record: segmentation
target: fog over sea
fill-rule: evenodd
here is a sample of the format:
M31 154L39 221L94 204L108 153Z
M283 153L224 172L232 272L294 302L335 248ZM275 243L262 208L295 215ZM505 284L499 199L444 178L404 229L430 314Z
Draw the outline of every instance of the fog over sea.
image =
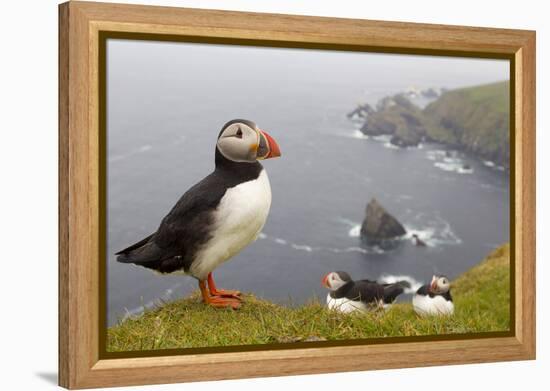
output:
M509 76L508 61L308 50L109 40L107 48L107 290L108 325L162 301L178 299L197 289L196 279L185 276L162 276L137 266L117 263L113 254L154 232L165 215L186 190L213 170L215 141L222 124L233 118L251 119L273 136L281 146L282 158L263 161L271 182L273 199L271 213L259 239L213 273L219 286L248 292L279 303L300 304L312 298L325 299L326 291L319 282L328 271L345 270L355 278L407 278L415 287L440 272L454 278L483 259L492 249L509 240L509 174L490 163L461 153L446 154L442 146L424 143L420 148L395 149L386 137L368 138L357 129L361 126L345 117L360 102L376 103L379 98L411 88L454 88L506 80ZM367 203L373 196L407 227L409 233L397 249L389 251L362 246L358 233ZM414 246L409 238L416 232L429 246L423 248Z

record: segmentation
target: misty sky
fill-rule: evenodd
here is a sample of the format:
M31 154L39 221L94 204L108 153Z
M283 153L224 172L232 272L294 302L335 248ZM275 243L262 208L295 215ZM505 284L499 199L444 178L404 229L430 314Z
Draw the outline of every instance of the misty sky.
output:
M108 40L109 67L125 66L127 72L134 72L142 78L148 69L155 72L151 79L167 81L174 77L202 83L206 86L230 85L234 88L260 84L266 87L288 88L295 82L307 83L311 82L331 84L336 83L345 85L351 82L360 85L366 78L370 87L397 88L416 87L444 87L451 88L509 79L509 64L507 60L496 60L426 56L334 51L199 44L155 42L122 40Z

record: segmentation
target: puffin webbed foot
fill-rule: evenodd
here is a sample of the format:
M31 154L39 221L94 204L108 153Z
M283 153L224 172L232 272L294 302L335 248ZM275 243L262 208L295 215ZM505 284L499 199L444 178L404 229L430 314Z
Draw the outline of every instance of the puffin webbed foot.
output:
M230 307L231 309L236 310L241 307L239 306L241 305L240 300L235 299L231 298L227 298L218 296L210 296L209 301L206 303L209 305L216 308L226 308Z
M211 295L208 289L207 289L205 281L199 281L199 286L202 296L204 303L213 307L218 308L225 308L229 307L235 310L239 308L241 304L240 299L236 299L231 297L226 297L214 295Z
M239 301L242 300L241 297L241 292L237 290L231 290L219 289L217 288L213 278L212 273L209 273L207 278L209 291L211 296L217 296L225 298L230 298L235 299Z

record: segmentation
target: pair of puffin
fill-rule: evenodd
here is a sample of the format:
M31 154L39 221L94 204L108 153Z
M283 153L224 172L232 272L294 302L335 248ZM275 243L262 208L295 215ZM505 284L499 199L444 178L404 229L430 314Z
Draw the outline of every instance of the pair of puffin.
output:
M322 280L322 285L330 290L327 296L327 308L346 313L358 311L367 311L380 308L386 309L411 285L406 281L401 281L389 284L381 284L375 281L363 280L354 281L347 272L337 271L326 274ZM447 277L434 275L430 284L424 285L418 289L413 298L413 306L416 313L421 316L434 315L451 315L454 311L454 306L450 290L450 283Z
M203 301L210 306L236 309L240 307L241 299L239 291L221 289L216 286L212 274L217 267L237 254L258 237L266 221L271 206L271 189L267 174L259 160L279 157L281 153L278 144L268 133L260 129L252 120L236 119L226 123L219 133L215 150L215 170L209 175L189 189L162 220L156 232L125 249L116 253L118 262L135 264L162 273L182 272L197 279Z

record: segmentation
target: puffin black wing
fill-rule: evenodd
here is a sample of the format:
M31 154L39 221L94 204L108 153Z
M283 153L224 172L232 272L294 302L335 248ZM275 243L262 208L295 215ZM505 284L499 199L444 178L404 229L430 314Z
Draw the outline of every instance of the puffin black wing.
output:
M354 282L347 291L345 297L351 300L359 300L366 303L376 302L383 297L383 290L382 286L373 281L367 280L360 280Z
M395 283L380 284L375 281L364 279L366 280L360 280L355 282L355 290L354 294L361 298L362 301L367 302L371 302L381 300L386 304L390 304L400 295L404 293L405 289L410 288L410 284L406 281L399 281Z
M169 273L181 269L188 270L199 247L211 238L210 228L214 220L213 214L225 192L233 184L216 171L192 187L183 195L169 213L165 216L156 232L131 246L116 253L118 262L127 263L132 263L164 273Z

